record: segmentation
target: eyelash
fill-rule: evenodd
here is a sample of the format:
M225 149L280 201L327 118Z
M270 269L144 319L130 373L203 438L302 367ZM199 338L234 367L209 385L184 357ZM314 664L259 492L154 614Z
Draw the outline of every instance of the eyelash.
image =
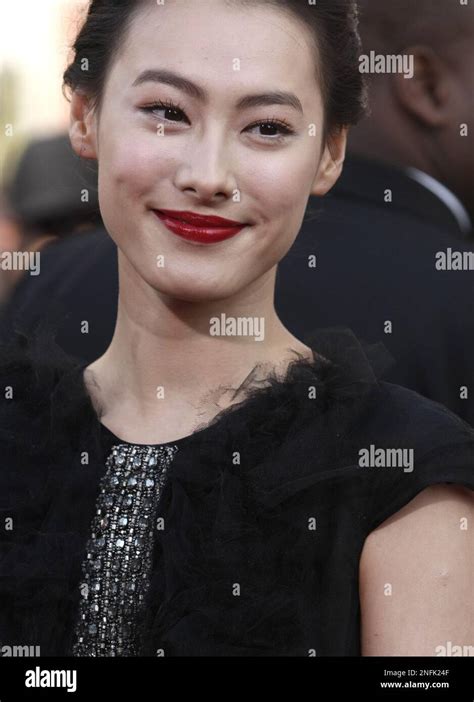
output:
M249 129L264 125L270 125L281 130L278 137L273 136L269 137L261 136L267 142L275 142L279 143L284 140L290 135L294 134L294 130L285 121L274 118L268 118L270 119L260 120L246 128ZM146 113L151 114L158 109L168 109L173 111L180 112L188 119L184 110L180 105L169 100L164 101L158 101L150 105L139 108Z

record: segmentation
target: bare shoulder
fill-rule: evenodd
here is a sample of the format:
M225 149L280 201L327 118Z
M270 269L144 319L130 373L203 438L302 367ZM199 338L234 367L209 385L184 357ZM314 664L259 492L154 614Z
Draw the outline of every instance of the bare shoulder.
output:
M452 645L471 646L474 655L473 608L474 572L474 491L459 485L438 484L424 489L411 501L367 536L361 555L359 577L362 626L362 655L439 655L449 641Z

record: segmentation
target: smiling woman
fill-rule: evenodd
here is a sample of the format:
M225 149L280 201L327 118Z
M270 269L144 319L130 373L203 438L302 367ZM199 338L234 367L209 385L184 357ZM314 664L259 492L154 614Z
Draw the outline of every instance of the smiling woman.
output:
M310 192L323 195L338 178L344 154L347 125L357 120L362 104L361 78L355 61L357 45L353 14L346 3L315 7L302 3L189 2L176 0L160 5L150 2L124 2L117 8L107 3L92 4L89 18L75 44L76 58L65 73L65 82L71 89L71 142L79 155L100 161L99 196L103 219L119 250L119 268L123 275L144 279L151 288L184 301L207 303L242 294L248 295L265 281L265 295L259 296L259 305L271 306L272 283L278 263L292 245L300 227ZM198 243L210 243L213 247L191 247L178 236L183 231L164 219L161 226L152 213L166 209L201 217L217 216L253 225L232 231L226 246L213 246L221 240L211 226ZM269 345L280 347L292 338L271 311ZM164 265L158 269L155 256L163 255ZM341 43L342 31L350 41Z
M14 391L15 405L2 404L0 444L11 459L0 472L0 508L5 519L13 514L20 527L0 533L0 636L5 643L35 638L43 655L131 656L352 656L395 653L432 655L446 641L467 644L470 577L467 555L473 537L459 526L472 517L474 430L443 407L379 378L388 360L382 347L364 347L349 330L316 330L303 344L282 325L273 305L277 267L298 235L310 193L322 196L335 184L343 165L348 127L359 119L364 103L354 2L350 0L198 0L139 1L93 0L74 46L74 58L63 77L71 92L71 142L78 155L99 162L99 202L106 229L118 248L120 291L115 334L105 354L86 367L63 355L53 340L21 338L1 350L0 383ZM456 576L446 589L435 571L439 565ZM410 456L409 468L393 460L393 456ZM215 334L214 320L226 319L222 333ZM407 611L410 626L398 627Z

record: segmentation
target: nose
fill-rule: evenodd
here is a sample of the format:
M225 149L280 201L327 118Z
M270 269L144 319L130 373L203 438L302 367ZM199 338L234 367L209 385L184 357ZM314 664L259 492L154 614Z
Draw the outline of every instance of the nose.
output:
M180 166L177 171L176 178L176 186L184 192L194 193L200 201L211 201L215 199L224 199L231 198L237 188L236 178L231 166L232 159L225 141L225 137L220 129L209 129L202 139L196 136L185 152Z

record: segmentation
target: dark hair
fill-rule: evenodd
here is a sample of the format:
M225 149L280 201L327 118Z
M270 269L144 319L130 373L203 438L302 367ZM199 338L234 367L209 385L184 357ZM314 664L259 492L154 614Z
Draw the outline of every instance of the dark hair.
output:
M309 0L226 0L229 4L245 6L245 5L266 4L287 12L304 23L311 31L317 51L315 58L317 77L320 81L325 111L325 133L335 128L355 124L364 113L366 101L364 80L359 70L360 39L357 28L358 23L357 6L354 0L315 0L315 4L309 4ZM64 86L68 86L73 90L80 89L90 97L93 107L100 109L107 73L137 12L146 4L148 0L91 0L85 21L74 43L74 59L64 73ZM82 62L87 62L85 71Z

